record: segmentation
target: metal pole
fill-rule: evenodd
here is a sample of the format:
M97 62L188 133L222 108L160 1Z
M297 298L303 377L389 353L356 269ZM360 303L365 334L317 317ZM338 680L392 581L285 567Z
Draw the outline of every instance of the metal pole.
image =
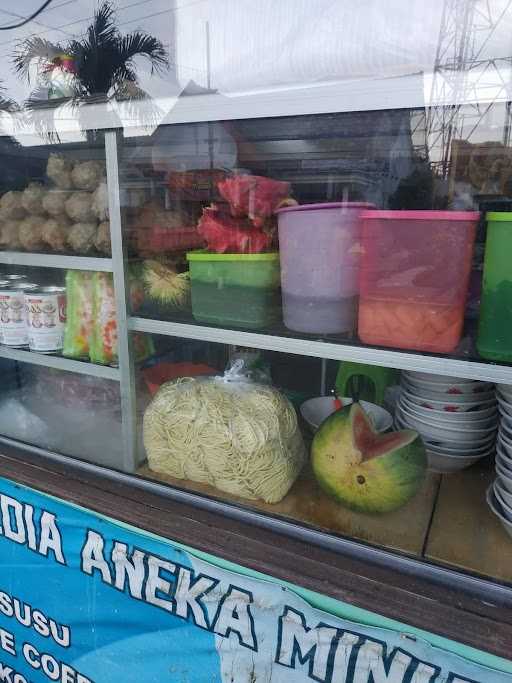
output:
M126 254L123 244L120 202L120 189L118 155L118 131L105 131L105 146L112 253L113 275L117 316L118 351L122 424L123 458L120 468L125 472L135 473L137 458L137 420L135 378L135 371L128 327L129 308L129 285Z

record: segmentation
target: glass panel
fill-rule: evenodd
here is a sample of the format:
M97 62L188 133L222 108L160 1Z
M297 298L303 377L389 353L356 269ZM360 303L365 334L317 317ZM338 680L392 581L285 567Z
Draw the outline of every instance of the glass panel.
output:
M334 347L306 351L336 356L342 346L406 351L438 358L440 371L446 358L507 364L500 379L505 379L512 363L510 239L512 218L510 3L504 0L465 2L366 2L362 8L329 0L243 3L233 0L174 3L163 0L149 10L144 2L83 8L84 3L52 2L38 19L4 41L4 99L0 101L0 280L19 275L43 288L35 302L0 286L0 435L126 472L131 428L138 429L138 475L338 535L511 582L512 551L506 535L512 515L512 434L509 389L491 384L276 352L305 349L297 340L330 342ZM115 248L113 271L128 282L129 329L152 329L170 336L132 332L130 364L118 350L120 334L110 261L110 224L118 229L118 189L125 264ZM109 158L110 187L105 181L104 130L115 131L119 144L119 170ZM231 346L237 331L266 335L248 339L267 350ZM125 407L136 402L136 425L127 409L121 436L120 393ZM102 19L110 29L108 51L97 31ZM126 36L146 47L126 56ZM486 495L495 467L500 479ZM0 9L0 25L13 20Z
M469 115L452 146L448 166L443 166L439 138L432 137L431 112L420 109L366 112L161 126L151 136L124 141L121 164L124 235L131 261L141 263L146 290L144 304L133 312L142 317L346 344L375 346L483 361L512 359L511 339L494 343L496 311L504 306L490 293L481 329L482 342L477 343L487 212L512 208L508 174L508 152L502 141L509 115L503 105L494 104L481 117L477 132L471 130ZM497 262L489 255L489 277L504 281ZM506 251L507 236L499 234L496 249Z
M73 255L102 257L111 255L108 215L108 203L103 132L89 131L84 136L88 141L56 145L45 144L52 136L44 131L35 139L27 137L22 128L17 137L5 137L0 139L0 153L6 165L0 178L1 189L0 206L0 250L58 255Z
M243 509L255 511L434 562L450 565L510 582L512 550L504 528L486 503L486 491L493 478L498 414L495 390L492 384L414 372L398 372L393 369L290 355L276 352L153 335L155 355L138 368L139 433L144 443L138 476L203 495ZM505 495L512 476L508 474L508 417L501 424L496 462ZM508 390L502 388L497 396L502 411L509 409Z
M31 445L119 470L122 460L122 452L119 383L110 380L47 368L0 358L0 370L2 378L2 388L0 394L0 435Z

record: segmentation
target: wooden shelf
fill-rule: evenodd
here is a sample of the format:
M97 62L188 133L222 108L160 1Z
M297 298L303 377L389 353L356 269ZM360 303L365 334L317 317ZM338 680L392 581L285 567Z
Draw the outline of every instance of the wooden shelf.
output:
M421 556L428 531L441 475L429 474L422 488L416 497L400 510L384 515L369 515L353 512L339 505L320 490L311 472L304 472L281 502L271 505L256 501L250 501L220 491L210 486L174 478L154 472L145 464L137 472L140 476L194 492L199 493L281 517L321 529L333 533L357 539L372 544L388 548L417 557Z
M425 552L425 557L438 563L452 566L507 582L512 582L512 542L495 515L490 511L485 498L486 490L494 475L493 466L489 462L484 466L476 466L455 474L443 476Z

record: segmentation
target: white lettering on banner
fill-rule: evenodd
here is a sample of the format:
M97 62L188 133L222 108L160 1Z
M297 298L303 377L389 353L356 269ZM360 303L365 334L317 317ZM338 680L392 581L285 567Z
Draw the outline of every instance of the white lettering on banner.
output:
M231 586L221 600L219 604L218 610L212 624L212 630L219 635L226 638L232 633L237 634L240 645L247 647L253 650L257 649L253 617L250 610L250 606L253 601L252 594L241 589Z
M105 540L100 534L89 529L81 553L81 570L91 576L97 571L103 582L120 590L127 591L132 597L146 602L188 621L199 627L227 638L232 633L237 637L240 644L253 650L257 650L254 628L254 622L250 607L252 603L252 595L248 592L230 585L225 592L218 595L215 616L210 625L206 606L200 601L208 595L213 601L213 592L219 583L216 579L200 574L197 577L192 569L168 561L155 555L135 549L130 556L127 545L114 540L109 558L105 555Z
M115 541L113 548L112 555L115 571L115 587L119 590L124 592L125 588L126 580L128 580L128 589L130 594L134 597L140 600L142 599L142 589L145 573L144 561L145 553L136 549L130 558L128 558L128 545Z
M28 683L24 676L14 671L13 669L0 662L0 683Z
M0 590L0 613L7 617L16 619L22 625L29 628L33 628L35 632L44 637L53 639L55 643L62 647L68 648L71 643L70 627L58 623L53 619L49 617L39 610L13 596Z
M16 656L15 639L13 634L3 629L0 629L0 648L4 651L11 655Z
M176 615L184 619L188 619L191 612L193 620L197 625L208 630L208 615L206 609L199 600L218 585L218 581L205 576L200 575L194 582L193 577L193 571L184 568L180 568L175 596L176 606Z
M23 514L23 507L17 500L3 496L1 497L0 503L2 519L3 533L8 539L21 544L26 542L26 535ZM14 512L15 528L13 526L11 512Z
M112 580L109 566L105 559L103 554L104 546L104 540L101 535L89 529L87 536L86 541L82 549L81 556L81 568L84 573L92 575L95 569L100 571L104 582L112 585Z
M427 643L390 630L356 624L314 609L287 588L247 577L211 565L181 548L171 547L168 552L161 543L163 557L131 545L89 527L84 533L79 554L81 572L135 600L142 602L215 635L215 646L221 657L222 672L244 671L262 680L308 680L324 683L510 683L512 676L499 671L485 668L431 647ZM0 589L0 619L7 618L49 641L47 647L23 642L16 632L0 628L0 651L9 656L19 656L35 675L59 683L93 683L51 652L54 643L63 648L71 647L71 629L25 601ZM64 572L76 570L76 557L71 557L68 566L63 550L62 536L55 513L19 501L12 495L0 494L0 545L10 542L65 566ZM0 683L29 683L14 668L0 662ZM9 552L0 556L0 569L9 570ZM70 528L72 533L82 533L81 523ZM24 558L16 566L31 567ZM68 551L78 542L70 539ZM108 529L110 523L102 521L102 528Z
M370 641L367 641L360 646L358 651L353 679L353 683L367 683L369 679L377 683L393 683L396 681L403 681L406 673L413 659L403 652L398 650L393 650L389 657L385 656L384 645Z
M163 560L155 556L148 556L148 573L145 591L145 600L152 604L170 612L174 611L172 597L170 600L158 596L157 593L161 593L167 595L171 593L172 583L163 577L160 573L163 570L174 576L176 567L173 563Z
M308 626L304 614L286 605L279 621L278 641L275 662L283 666L293 669L307 669L309 679L323 683L431 683L439 680L440 669L416 658L399 648L393 648L387 653L386 644L353 632L344 631L321 622L313 626ZM479 683L473 680L468 683ZM452 681L451 677L446 683Z
M47 511L43 511L38 521L34 522L34 508L4 494L0 494L0 502L1 520L0 535L20 545L25 545L30 549L46 557L52 552L55 559L61 564L66 564L63 552L61 535L57 525L55 515ZM38 535L36 533L36 522L37 526ZM39 541L36 540L39 535Z
M49 680L61 683L93 683L93 681L80 673L68 664L60 661L52 655L47 653L40 653L37 648L29 643L24 643L22 649L23 656L28 665L36 671L41 671Z
M56 524L56 519L54 515L46 511L42 512L40 525L41 527L40 533L41 533L40 543L38 552L47 557L49 550L53 552L57 561L62 564L66 564L62 550L62 542L59 530Z
M360 639L358 635L344 631L336 646L334 657L332 683L344 683L347 681L348 677L349 666L354 648Z
M410 683L433 683L436 681L440 671L438 667L432 666L423 662L420 662L417 667L411 679L410 678Z
M321 624L313 628L307 628L304 616L290 607L286 607L284 612L279 621L278 651L276 657L276 662L289 668L295 669L298 661L301 665L307 664L310 679L323 682L327 680L329 657L334 640L338 634L338 629Z

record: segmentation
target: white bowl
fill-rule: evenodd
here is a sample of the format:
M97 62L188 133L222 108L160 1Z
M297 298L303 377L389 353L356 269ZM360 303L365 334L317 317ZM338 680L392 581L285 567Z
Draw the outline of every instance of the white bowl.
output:
M481 446L475 447L464 445L455 446L444 443L437 443L426 440L424 440L425 447L434 452L442 454L455 455L463 457L469 457L479 455L489 455L495 452L495 442L487 443Z
M461 413L453 412L449 412L422 407L409 400L408 396L404 393L400 399L399 404L405 408L410 412L427 421L433 423L439 422L454 425L472 425L472 428L476 428L485 427L493 423L498 425L498 414L497 409L493 406L484 409Z
M502 412L500 411L500 426L505 426L508 431L512 433L512 416Z
M335 397L331 396L326 396L322 397L315 397L304 402L300 407L300 411L303 417L313 431L316 431L325 419L335 412ZM393 427L393 420L390 413L380 406L362 400L360 404L369 417L372 423L379 432L384 432ZM353 403L353 399L348 397L340 397L343 407Z
M488 457L488 454L484 454L471 456L460 456L445 454L440 454L428 449L426 450L428 461L428 468L433 471L440 473L451 473L465 469L466 469L485 457Z
M498 437L496 441L496 444L497 452L501 453L506 457L512 459L512 446L508 446L503 440L499 434Z
M501 487L505 489L510 496L512 496L512 479L507 476L502 474L497 468L496 470L497 478L499 481Z
M452 396L467 395L478 395L494 391L494 386L492 383L484 382L434 382L410 378L410 376L406 376L406 382L413 387L421 391L425 390L431 392L444 394L448 394Z
M431 441L422 436L422 440L426 449L438 455L452 455L462 457L484 456L492 454L495 449L495 441L494 435L481 444L474 445L472 444L463 444L451 441ZM397 429L407 429L411 427L397 414L395 417L395 425Z
M499 503L502 514L512 523L512 510L507 504L503 496L502 495L501 490L497 489L493 484L493 492L496 499Z
M512 418L512 406L509 404L504 403L501 399L498 398L498 406L501 414L508 417Z
M446 402L450 405L456 405L470 403L480 404L489 401L496 401L496 392L492 389L476 393L449 394L436 390L436 384L431 387L433 388L417 385L402 377L402 386L405 390L414 395L421 398Z
M510 471L510 475L512 478L512 460L506 455L498 447L496 453L495 460L495 464L500 466L506 470Z
M496 392L506 400L510 402L512 402L512 385L500 384L496 384Z
M498 518L502 524L506 532L512 537L512 522L510 522L504 514L502 510L501 505L497 499L492 485L490 485L487 491L486 498L488 504L491 510Z
M477 381L475 380L464 378L459 378L454 376L444 375L440 375L423 372L413 371L406 371L402 371L402 376L410 377L413 380L425 381L429 382L440 383L469 383Z
M508 469L496 461L495 468L496 473L503 482L507 482L507 485L512 489L512 471Z
M482 429L471 429L465 425L458 428L448 427L441 423L434 424L419 418L400 405L397 407L397 411L403 422L417 431L426 438L436 442L443 441L477 445L481 445L496 432L496 426L487 427Z
M499 494L499 499L503 500L506 506L512 514L512 494L505 487L501 485L499 479L495 479L493 484L495 493Z
M512 444L512 429L506 424L502 421L500 424L499 429L500 435L504 437L506 440Z
M477 409L488 410L495 406L496 401L493 397L488 400L483 402L479 401L475 401L473 395L468 396L464 395L465 399L469 398L472 399L459 402L448 397L444 399L441 394L441 401L436 398L429 398L413 393L404 387L402 391L402 396L404 396L411 402L426 410L435 410L440 412L455 413L463 413Z
M497 442L496 449L496 462L499 462L510 470L512 476L512 455L504 449L500 442Z

